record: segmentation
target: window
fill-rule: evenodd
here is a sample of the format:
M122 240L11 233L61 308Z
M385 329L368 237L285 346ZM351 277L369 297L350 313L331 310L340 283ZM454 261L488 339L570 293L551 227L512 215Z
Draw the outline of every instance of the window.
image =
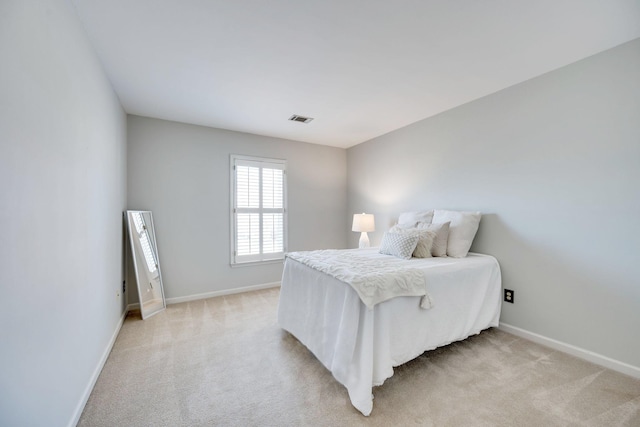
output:
M231 264L238 264L279 260L283 259L286 248L286 162L282 160L240 156L231 156L231 222L232 235L231 240Z

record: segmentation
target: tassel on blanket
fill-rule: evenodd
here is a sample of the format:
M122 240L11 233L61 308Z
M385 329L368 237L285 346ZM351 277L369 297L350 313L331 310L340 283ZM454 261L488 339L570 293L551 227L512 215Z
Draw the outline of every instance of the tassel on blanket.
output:
M420 303L420 308L425 309L429 309L433 307L433 303L428 293L427 293L423 296L422 297Z

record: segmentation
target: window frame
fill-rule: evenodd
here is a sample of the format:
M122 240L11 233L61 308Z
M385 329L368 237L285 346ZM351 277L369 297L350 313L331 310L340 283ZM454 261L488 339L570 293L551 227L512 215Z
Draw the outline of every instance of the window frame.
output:
M287 160L280 159L231 154L230 159L230 262L231 267L258 265L273 263L282 263L287 250L288 238L287 179ZM237 255L237 226L236 215L238 209L249 210L259 214L259 247L260 253L255 255ZM260 168L259 177L260 182L259 195L259 208L237 208L236 183L237 179L236 166L252 166ZM276 210L281 210L283 217L283 251L276 253L264 253L263 230L263 213L281 213ZM262 194L262 171L264 169L279 169L283 171L283 183L282 208L266 208L262 206L264 200Z

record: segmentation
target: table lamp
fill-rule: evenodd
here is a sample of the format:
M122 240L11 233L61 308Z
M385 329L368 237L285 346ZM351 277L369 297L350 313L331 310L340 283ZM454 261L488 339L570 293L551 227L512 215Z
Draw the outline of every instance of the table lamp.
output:
M354 214L353 219L352 231L357 232L362 232L359 240L359 248L368 248L370 244L367 232L371 232L375 231L374 215L362 213L363 214Z

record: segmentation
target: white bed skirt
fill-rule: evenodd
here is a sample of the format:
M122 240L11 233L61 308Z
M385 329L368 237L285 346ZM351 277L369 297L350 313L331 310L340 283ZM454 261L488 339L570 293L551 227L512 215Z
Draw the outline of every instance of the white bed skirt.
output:
M372 389L393 375L393 367L406 363L426 351L464 339L492 326L498 326L501 306L501 275L497 260L491 256L471 253L465 258L430 258L420 261L427 277L427 289L435 306L427 310L419 308L420 297L397 297L368 309L349 285L291 259L285 260L278 312L278 324L305 345L347 390L353 406L366 416L370 415L373 407Z

